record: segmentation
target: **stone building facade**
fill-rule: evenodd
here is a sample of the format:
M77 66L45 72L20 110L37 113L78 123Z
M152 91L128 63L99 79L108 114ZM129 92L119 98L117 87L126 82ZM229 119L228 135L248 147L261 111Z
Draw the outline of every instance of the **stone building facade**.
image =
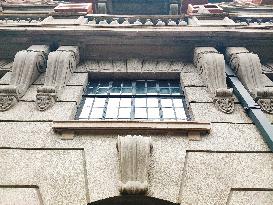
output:
M152 197L152 201L159 199L167 204L204 205L212 204L223 205L273 205L273 156L269 141L264 140L265 133L250 116L239 95L235 95L236 88L225 82L227 78L226 71L227 67L233 69L237 78L256 101L255 107L267 118L268 124L272 124L272 96L273 82L264 74L266 68L270 74L273 45L272 41L273 31L244 28L236 28L236 25L215 27L165 26L121 28L115 27L99 27L87 25L62 25L63 19L54 25L30 26L11 26L13 22L8 23L3 20L0 29L0 65L2 76L0 80L1 107L0 118L1 131L0 136L0 204L6 205L11 204L92 204L113 197L131 195ZM185 99L185 105L190 117L186 120L78 120L77 116L81 109L88 83L98 79L117 80L179 80Z

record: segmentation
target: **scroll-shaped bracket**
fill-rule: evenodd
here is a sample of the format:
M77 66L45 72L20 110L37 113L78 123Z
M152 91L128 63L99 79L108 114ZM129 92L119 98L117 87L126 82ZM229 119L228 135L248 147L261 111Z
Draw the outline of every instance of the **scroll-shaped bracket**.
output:
M0 89L0 111L6 111L19 101L20 98L24 96L27 90L30 86L39 76L43 72L45 72L46 66L47 57L49 52L49 47L45 45L34 45L25 50L19 51L16 55L13 63L10 81L9 85L1 86Z
M261 107L263 111L268 113L273 114L273 88L266 88L263 78L261 62L257 54L251 53L244 47L230 47L226 49L226 59L242 83L246 88L250 94Z
M36 98L36 105L39 111L44 111L51 107L58 99L63 89L66 85L69 79L76 68L76 67L79 62L79 48L75 46L63 46L59 48L54 52L52 52L48 55L47 70L46 72L44 86L38 88Z
M209 47L197 47L194 51L194 63L198 70L209 91L212 96L215 106L221 111L225 113L232 113L234 110L234 98L232 94L233 90L227 88L225 70L225 63L224 56L218 52L215 48Z
M134 136L128 135L124 137L118 136L117 148L119 153L120 166L120 170L121 180L119 189L121 194L146 194L148 190L148 171L150 159L150 156L152 148L152 141L150 137Z

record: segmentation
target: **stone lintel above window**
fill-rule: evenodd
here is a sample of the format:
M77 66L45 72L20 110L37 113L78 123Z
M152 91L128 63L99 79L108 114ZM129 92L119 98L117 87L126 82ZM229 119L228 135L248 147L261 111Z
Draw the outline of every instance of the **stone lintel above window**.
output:
M123 135L130 134L134 135L157 134L170 134L175 135L188 136L190 140L201 140L201 134L205 134L210 132L211 128L211 123L204 121L147 121L125 120L100 120L96 121L84 120L74 120L70 121L54 121L52 127L55 132L60 134L62 139L66 140L73 139L76 135L80 134L84 134L86 135L90 134L94 135L99 134L114 134Z

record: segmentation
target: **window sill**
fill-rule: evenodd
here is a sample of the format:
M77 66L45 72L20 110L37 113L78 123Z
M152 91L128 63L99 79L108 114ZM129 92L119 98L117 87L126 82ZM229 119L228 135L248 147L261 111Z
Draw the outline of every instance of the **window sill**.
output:
M187 121L135 121L137 120L129 121L121 120L111 121L105 120L101 121L79 120L73 120L71 121L54 121L52 127L55 132L61 134L61 139L68 140L73 139L76 134L127 134L135 135L146 134L166 134L179 135L186 134L189 138L189 140L201 140L201 134L205 133L209 133L211 129L211 125L209 122Z

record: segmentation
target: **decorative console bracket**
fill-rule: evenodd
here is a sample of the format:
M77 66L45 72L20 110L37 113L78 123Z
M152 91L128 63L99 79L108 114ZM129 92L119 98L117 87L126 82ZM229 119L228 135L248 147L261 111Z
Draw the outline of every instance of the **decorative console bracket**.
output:
M230 47L226 49L226 58L231 67L235 72L239 79L249 92L250 94L261 107L262 110L267 113L273 114L273 88L266 88L263 78L262 69L261 65L260 60L257 54L251 53L244 47Z
M24 96L27 90L30 86L39 76L43 72L45 72L46 66L47 57L49 52L49 47L45 45L34 45L25 50L19 51L15 56L14 62L12 68L11 76L9 85L3 86L0 87L0 111L5 111L12 107L16 103L18 102L20 98Z
M70 46L63 46L59 48L55 52L51 52L48 57L47 69L45 77L45 81L44 86L37 88L36 102L37 108L41 111L45 111L55 103L58 99L63 89L66 85L69 79L73 72L76 68L76 66L79 62L79 51L78 47Z
M221 111L225 113L232 113L234 110L234 98L232 94L233 90L227 88L225 70L225 63L224 56L218 52L215 48L209 47L197 47L194 51L194 63L198 70L209 91L212 95L215 106Z
M124 137L118 136L117 148L119 153L120 167L121 180L119 189L121 194L143 194L147 193L148 189L148 173L150 158L152 147L152 142L150 137L136 136L128 135Z

